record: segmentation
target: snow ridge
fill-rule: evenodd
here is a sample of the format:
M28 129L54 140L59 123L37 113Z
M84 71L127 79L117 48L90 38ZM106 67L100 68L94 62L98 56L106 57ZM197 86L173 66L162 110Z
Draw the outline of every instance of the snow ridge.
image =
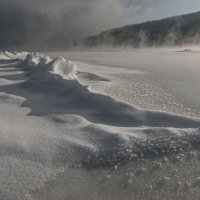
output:
M93 74L92 72L79 74L77 65L75 63L60 57L53 59L47 56L37 53L31 53L24 52L13 54L9 53L9 58L4 60L5 54L0 53L0 71L1 75L0 82L0 119L1 123L0 132L0 177L4 177L0 185L1 190L0 195L4 197L3 199L32 199L30 191L37 191L50 181L53 180L56 175L66 173L68 169L84 171L83 169L115 169L122 168L129 162L136 163L141 171L140 162L153 162L153 159L165 158L165 163L172 154L175 158L177 154L185 152L192 156L194 152L199 151L200 137L200 119L196 118L191 118L164 112L144 110L120 101L110 96L90 91L87 86L81 84L80 77L84 77L93 81L106 81L106 79ZM133 168L131 173L138 175L137 171Z

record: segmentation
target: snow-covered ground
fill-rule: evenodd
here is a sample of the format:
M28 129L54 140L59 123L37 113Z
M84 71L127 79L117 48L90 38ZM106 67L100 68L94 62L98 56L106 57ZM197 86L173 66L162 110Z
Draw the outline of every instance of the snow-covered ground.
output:
M109 84L107 83L104 88L102 83L99 87L94 87L97 89L124 101L146 109L155 109L173 112L183 115L196 116L200 116L200 90L198 86L200 82L200 69L199 65L200 61L200 51L196 50L192 51L154 49L148 50L139 50L131 52L86 52L82 53L78 52L68 53L64 52L54 53L48 53L51 57L63 56L71 60L84 62L88 65L80 65L79 67L87 70L96 71L113 77L113 82ZM134 75L130 72L137 70L142 73Z
M73 199L80 200L155 199L200 199L200 155L199 151L200 139L200 103L199 99L200 95L199 85L200 77L200 52L194 51L143 50L132 52L61 53L31 54L23 52L13 54L8 52L0 53L0 199L5 200L9 199L58 200L64 199L69 200Z

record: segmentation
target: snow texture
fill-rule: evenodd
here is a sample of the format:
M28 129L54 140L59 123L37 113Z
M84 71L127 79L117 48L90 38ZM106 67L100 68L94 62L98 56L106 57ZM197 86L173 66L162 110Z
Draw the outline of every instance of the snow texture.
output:
M136 197L140 199L159 199L163 195L166 200L176 184L177 188L190 187L193 181L194 187L198 187L199 183L198 177L194 180L189 180L188 186L179 176L176 181L171 179L173 167L168 171L167 165L162 163L172 163L176 159L175 167L186 171L187 164L181 165L181 162L187 163L187 155L190 155L192 163L199 162L192 154L198 151L198 146L200 139L200 118L188 117L161 111L154 111L142 109L130 104L121 101L104 93L94 91L95 87L91 88L89 84L110 84L114 81L109 74L100 74L102 70L90 71L84 70L84 63L79 62L80 71L75 63L60 57L53 59L42 54L22 52L13 54L7 52L0 54L0 165L0 196L2 200L7 199L102 199L130 199ZM185 173L186 178L196 176L191 169ZM150 176L150 169L155 169L156 177ZM174 194L174 200L180 193L178 188ZM134 70L134 74L143 74L138 70ZM112 187L116 183L117 191ZM87 188L91 187L92 191L88 192ZM165 167L166 173L161 176ZM148 191L145 197L143 190ZM119 186L122 180L124 186ZM139 175L143 174L144 181ZM163 187L167 192L163 194ZM107 185L111 186L109 192ZM107 192L103 195L105 187ZM156 191L154 196L152 190ZM94 181L97 187L93 186Z

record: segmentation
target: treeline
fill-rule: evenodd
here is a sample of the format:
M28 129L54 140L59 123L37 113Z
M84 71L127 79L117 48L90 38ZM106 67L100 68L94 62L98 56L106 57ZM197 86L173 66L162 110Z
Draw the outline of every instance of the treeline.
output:
M200 12L190 14L177 16L169 18L153 21L132 25L130 25L110 30L102 32L98 35L89 37L81 41L86 47L93 47L101 45L116 46L130 46L137 47L148 46L150 47L155 46L174 45L191 44L195 44L200 43Z

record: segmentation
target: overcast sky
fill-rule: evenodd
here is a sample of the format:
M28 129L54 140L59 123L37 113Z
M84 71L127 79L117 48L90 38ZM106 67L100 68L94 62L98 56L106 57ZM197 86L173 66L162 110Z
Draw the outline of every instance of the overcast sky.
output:
M0 47L10 44L19 44L23 43L34 44L40 44L45 41L49 41L49 38L54 38L52 42L64 39L67 40L74 40L89 35L95 34L103 30L121 26L145 21L154 19L158 19L175 15L180 14L200 11L200 0L0 0Z

